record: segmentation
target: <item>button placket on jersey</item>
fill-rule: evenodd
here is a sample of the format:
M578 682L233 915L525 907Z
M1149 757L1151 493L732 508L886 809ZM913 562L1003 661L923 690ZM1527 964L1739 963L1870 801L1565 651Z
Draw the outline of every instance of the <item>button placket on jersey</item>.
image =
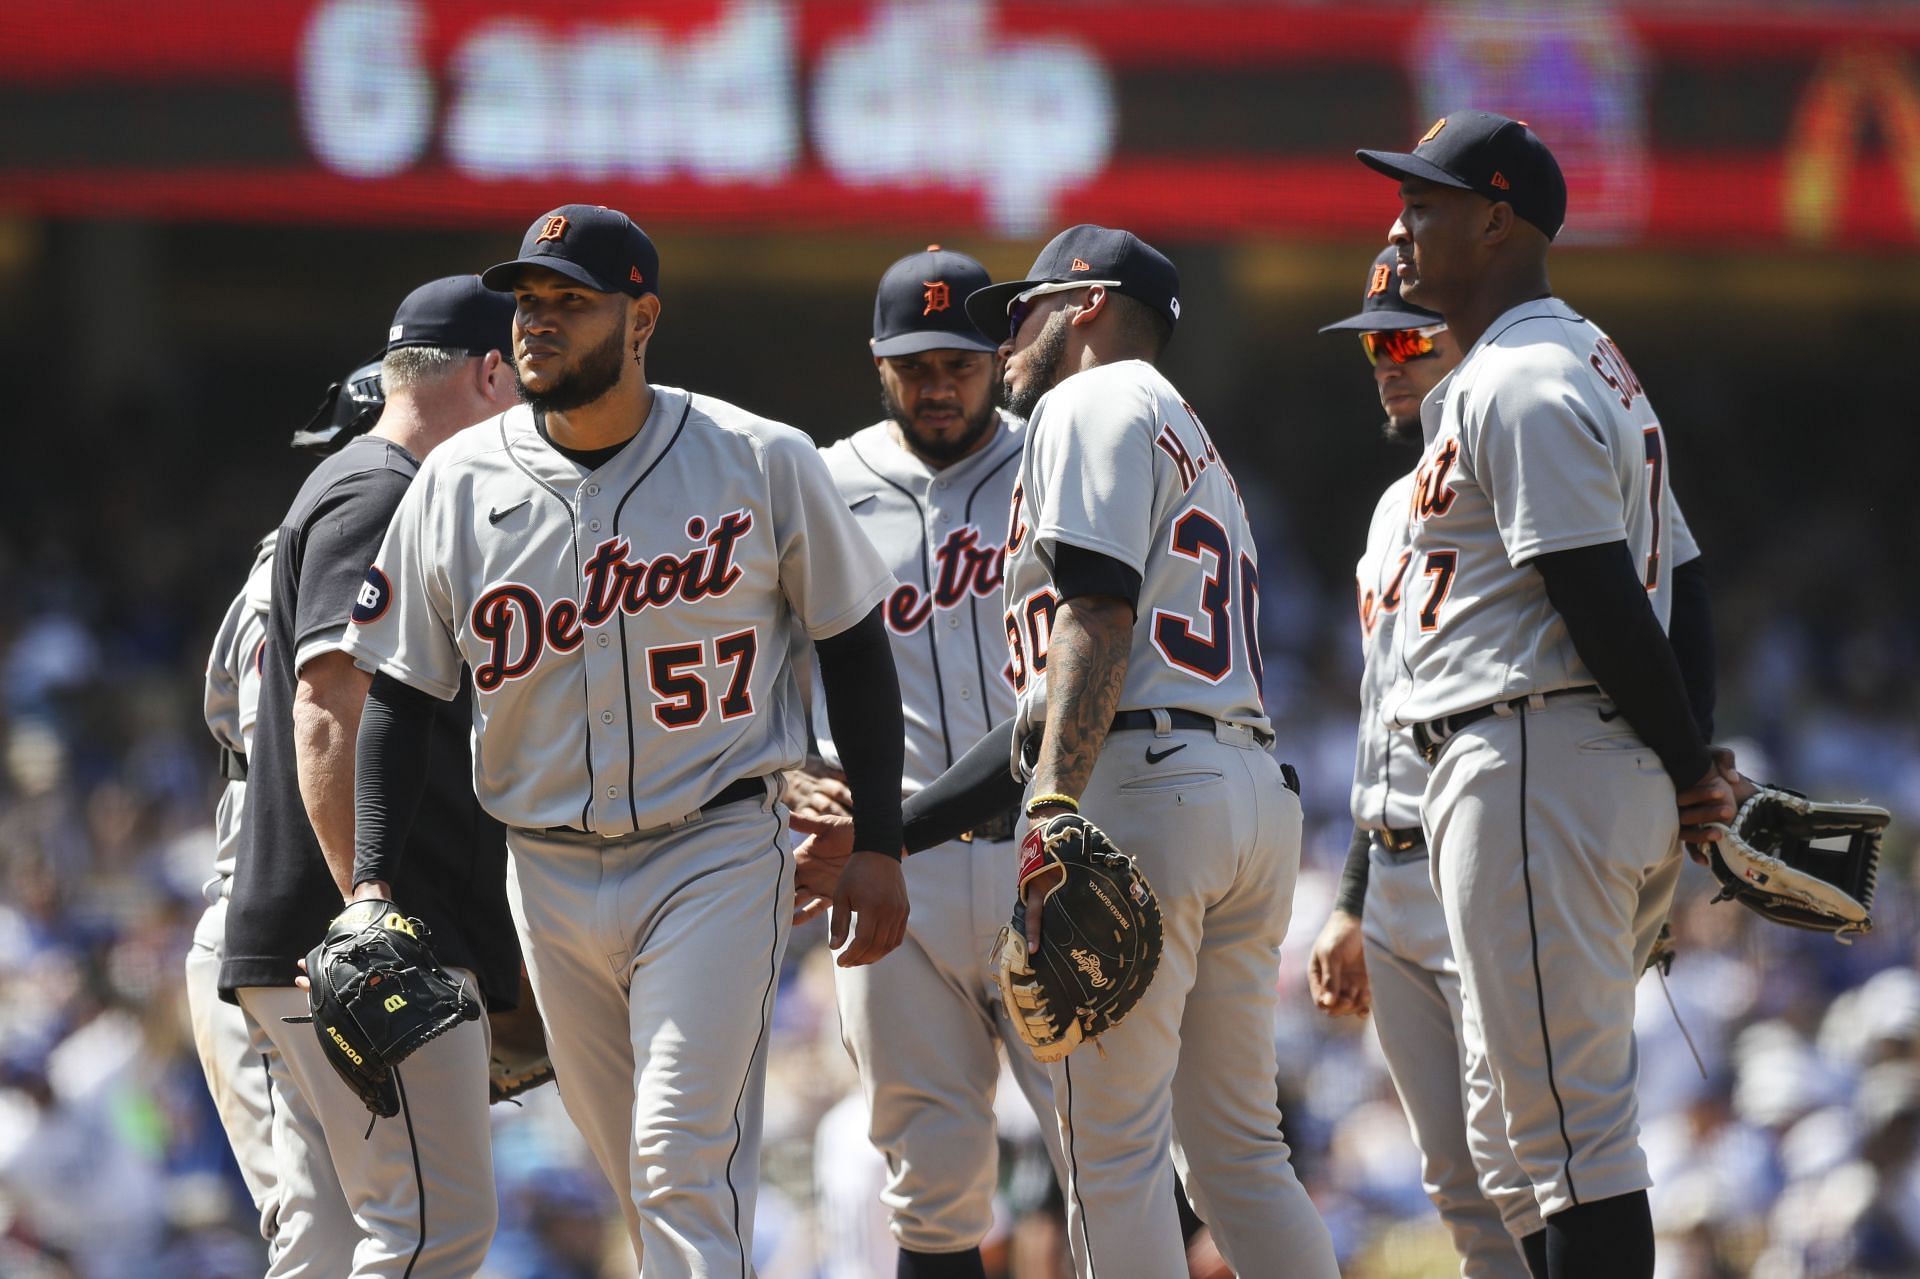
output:
M971 634L962 626L963 612L974 607L975 598L969 590L950 610L936 607L934 596L940 582L940 564L933 558L928 565L929 615L927 624L945 683L946 696L970 707L976 696L974 655ZM925 494L928 547L937 549L951 530L964 524L959 514L941 508L942 500L958 500L956 489L945 477L933 479Z
M581 625L587 637L578 650L585 665L587 709L586 729L591 743L594 772L592 795L595 830L609 835L629 832L632 816L627 792L629 748L627 734L626 673L620 634L622 615L617 608L600 626ZM614 537L613 500L596 481L578 486L575 503L576 539L582 563L590 559L600 545ZM584 611L589 584L584 577L575 579L576 598Z

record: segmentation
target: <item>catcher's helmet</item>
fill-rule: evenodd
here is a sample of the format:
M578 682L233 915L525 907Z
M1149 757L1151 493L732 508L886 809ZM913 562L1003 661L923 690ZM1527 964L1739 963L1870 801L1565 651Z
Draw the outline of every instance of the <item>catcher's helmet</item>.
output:
M381 363L377 360L357 367L341 381L330 384L321 403L305 425L294 433L291 443L293 448L327 454L337 451L353 438L370 430L379 421L385 401L381 377Z

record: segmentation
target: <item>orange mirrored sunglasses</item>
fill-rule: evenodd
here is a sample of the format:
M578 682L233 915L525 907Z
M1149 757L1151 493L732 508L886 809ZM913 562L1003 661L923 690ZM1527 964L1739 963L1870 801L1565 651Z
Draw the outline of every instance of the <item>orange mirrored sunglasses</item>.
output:
M1446 329L1445 323L1413 329L1362 332L1359 337L1370 365L1377 365L1382 357L1399 365L1436 354L1433 338Z

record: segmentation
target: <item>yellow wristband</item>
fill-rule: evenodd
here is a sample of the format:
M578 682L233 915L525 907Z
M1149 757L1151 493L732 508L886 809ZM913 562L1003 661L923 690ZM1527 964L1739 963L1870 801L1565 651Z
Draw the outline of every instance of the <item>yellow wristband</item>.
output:
M1055 793L1035 796L1026 804L1025 815L1032 816L1037 808L1048 806L1061 806L1077 814L1080 807L1078 801L1068 795Z

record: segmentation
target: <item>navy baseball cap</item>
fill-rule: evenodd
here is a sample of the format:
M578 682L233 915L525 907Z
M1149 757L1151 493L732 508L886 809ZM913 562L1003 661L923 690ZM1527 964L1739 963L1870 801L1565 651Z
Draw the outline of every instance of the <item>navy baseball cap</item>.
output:
M386 350L423 346L462 350L469 355L483 355L492 350L510 351L514 305L510 298L483 287L480 277L470 274L433 280L413 290L401 301L390 326Z
M625 214L600 205L572 204L560 206L534 221L523 237L518 258L489 268L480 278L488 289L510 293L521 267L536 266L551 269L597 291L635 296L658 292L659 258L651 239Z
M1180 316L1178 271L1168 258L1130 232L1083 223L1058 233L1040 253L1025 279L993 285L972 293L966 300L967 313L981 332L998 343L1008 336L1008 308L1016 296L1036 286L1053 283L1101 284L1148 305L1172 325Z
M1360 312L1320 328L1321 333L1340 331L1378 332L1422 328L1446 322L1441 315L1405 301L1401 292L1401 283L1395 268L1398 256L1398 249L1390 244L1375 259L1369 270Z
M1491 201L1509 203L1518 215L1554 239L1565 220L1567 201L1566 183L1554 156L1524 122L1486 111L1466 109L1447 114L1433 124L1410 153L1359 149L1355 154L1364 163L1387 176L1419 178L1442 185L1472 191Z
M942 348L994 352L998 344L982 335L967 316L964 299L991 284L989 272L974 258L933 245L892 263L881 279L875 299L871 353L880 357L908 355Z

